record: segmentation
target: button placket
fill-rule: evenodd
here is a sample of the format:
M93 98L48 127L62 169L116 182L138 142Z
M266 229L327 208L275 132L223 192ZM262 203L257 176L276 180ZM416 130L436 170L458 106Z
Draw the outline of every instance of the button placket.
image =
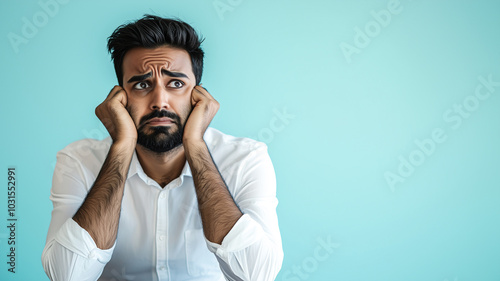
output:
M167 216L168 206L167 202L168 198L168 190L164 188L160 193L158 197L157 208L157 223L157 234L156 248L157 258L156 263L157 273L160 280L168 280L169 276L167 260L168 260L168 251L166 235L168 230L168 223Z

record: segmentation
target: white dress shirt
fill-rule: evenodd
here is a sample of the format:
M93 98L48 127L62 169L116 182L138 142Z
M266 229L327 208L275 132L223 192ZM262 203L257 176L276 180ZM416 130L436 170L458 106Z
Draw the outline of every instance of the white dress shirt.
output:
M109 137L101 141L89 139L82 140L72 143L58 153L50 199L53 203L52 217L42 258L42 263L45 271L51 280L77 281L88 280L132 280L136 281L159 280L249 280L274 280L281 267L283 254L276 210L277 202L275 173L265 144L254 140L226 135L212 128L207 128L204 138L212 156L230 192L243 214L223 240L221 245L208 241L204 235L191 171L187 162L178 178L163 187L145 174L134 152L126 180L116 241L112 248L104 250L98 248L89 233L78 225L72 218L83 202L98 175L112 142Z

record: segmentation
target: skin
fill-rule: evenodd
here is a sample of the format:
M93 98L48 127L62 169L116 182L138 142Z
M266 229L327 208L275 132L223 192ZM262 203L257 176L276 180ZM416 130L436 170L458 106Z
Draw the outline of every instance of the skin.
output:
M191 169L205 236L211 242L220 243L236 222L242 216L217 168L203 139L203 135L219 108L219 103L200 85L196 85L189 55L185 50L163 46L154 49L134 48L126 53L123 63L123 87L115 86L104 101L96 109L96 114L107 129L113 141L110 150L98 176L82 205L73 218L80 226L88 231L100 249L108 249L112 247L116 239L125 181L134 149L146 174L163 186L167 184L179 176L187 159ZM137 128L143 125L147 134L152 126L167 126L170 132L179 129L180 124L176 124L167 118L149 120L146 124L140 122L142 117L160 109L171 111L180 117L181 123L185 123L183 138L183 145L164 153L155 153L137 144ZM136 78L149 73L149 77L142 80Z
M128 106L131 110L130 114L134 124L133 131L138 127L140 118L150 113L156 109L162 109L176 113L184 124L192 106L192 93L195 87L195 77L192 71L189 54L185 50L163 47L154 49L136 48L131 50L125 55L123 63L124 81L123 88L127 96ZM138 158L146 174L163 186L179 176L186 160L183 147L159 155L138 145L136 149ZM150 132L147 127L161 125L169 127L169 131L178 130L179 124L170 124L160 123L146 125L146 133ZM152 77L139 82L128 82L132 77L152 72ZM188 77L171 77L161 73L162 69L177 73L182 73ZM179 82L184 85L179 88ZM194 132L184 132L189 135ZM197 89L204 89L199 85ZM167 173L164 171L172 171Z

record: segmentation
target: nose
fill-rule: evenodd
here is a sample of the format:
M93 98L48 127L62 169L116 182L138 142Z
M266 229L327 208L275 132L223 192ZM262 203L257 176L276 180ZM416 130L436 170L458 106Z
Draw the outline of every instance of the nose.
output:
M156 84L149 94L151 98L150 103L150 109L153 110L168 110L170 109L168 92L159 84Z

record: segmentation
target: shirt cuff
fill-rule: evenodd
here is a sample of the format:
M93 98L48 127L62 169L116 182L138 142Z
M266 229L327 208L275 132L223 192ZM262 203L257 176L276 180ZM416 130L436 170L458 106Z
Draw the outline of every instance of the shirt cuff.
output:
M222 258L226 258L228 254L232 252L236 252L244 249L248 247L258 241L262 239L264 232L260 225L247 214L242 215L229 232L224 238L221 244L214 243L205 238L208 248L211 252L216 254Z
M109 249L103 250L98 248L90 234L71 218L69 218L62 226L56 235L55 240L61 245L72 252L90 260L97 260L102 263L107 263L111 259L114 248L117 242Z

